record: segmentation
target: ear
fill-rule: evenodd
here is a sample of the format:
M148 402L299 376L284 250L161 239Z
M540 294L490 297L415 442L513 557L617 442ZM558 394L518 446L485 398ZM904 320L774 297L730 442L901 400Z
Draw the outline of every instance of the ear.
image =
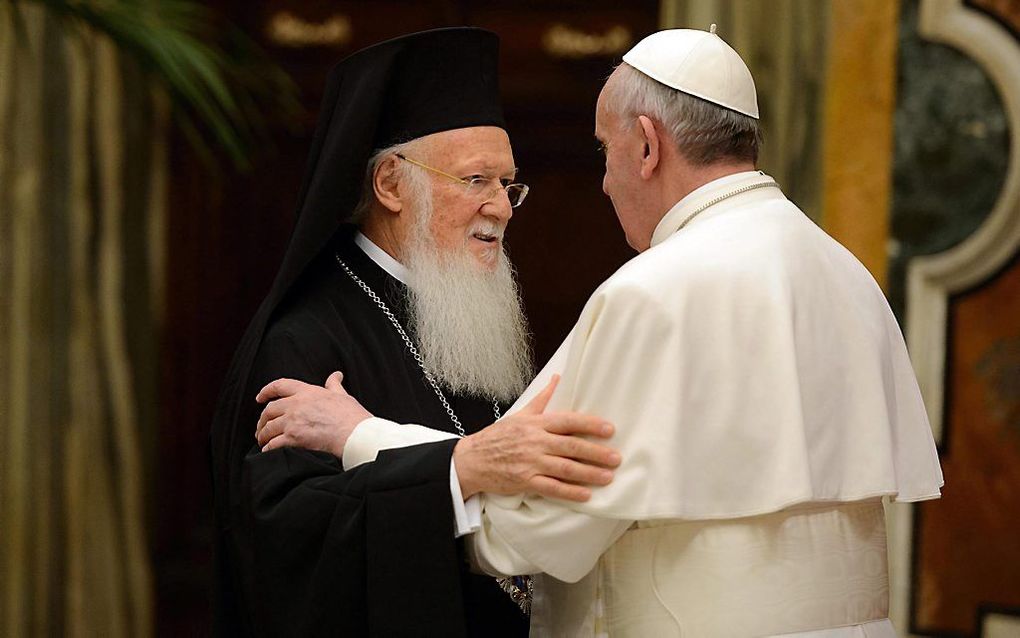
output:
M658 165L660 158L660 137L651 119L644 115L639 115L638 120L644 140L643 155L641 163L640 174L643 179L649 179L653 174Z
M394 213L399 213L404 206L398 189L399 181L397 166L399 161L396 156L392 155L377 164L373 174L372 184L375 196L384 208Z

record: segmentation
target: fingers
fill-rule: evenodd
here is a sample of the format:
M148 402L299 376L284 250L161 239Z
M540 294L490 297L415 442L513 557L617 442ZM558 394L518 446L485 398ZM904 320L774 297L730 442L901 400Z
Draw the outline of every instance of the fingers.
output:
M339 371L335 371L328 377L324 385L327 390L343 390L342 385L343 373Z
M293 395L301 389L309 385L293 379L282 378L271 382L262 388L256 397L257 403L264 403L275 399Z
M549 433L564 435L585 435L608 438L614 433L615 429L613 425L601 418L593 416L570 412L552 413L542 415L544 429Z
M597 465L609 468L616 468L621 463L621 455L614 449L603 445L572 436L555 436L549 444L548 453L555 456L569 458L590 465Z
M264 446L274 438L283 434L285 426L283 417L278 417L270 420L261 428L256 433L256 438L259 444Z
M264 408L259 418L256 429L256 437L270 420L274 419L282 415L286 410L286 406L285 399L277 399L268 403Z
M555 456L545 456L540 463L541 474L559 480L576 484L593 485L607 485L613 480L612 470L579 462L572 459Z
M261 451L264 452L285 447L297 447L296 442L287 435L283 434L273 438L262 447Z
M543 412L555 390L560 378L558 374L552 377L548 385L525 406L519 412L527 414L539 414Z
M585 502L589 500L591 496L591 490L585 487L562 482L547 476L538 475L531 478L528 483L529 491L545 497L577 502Z

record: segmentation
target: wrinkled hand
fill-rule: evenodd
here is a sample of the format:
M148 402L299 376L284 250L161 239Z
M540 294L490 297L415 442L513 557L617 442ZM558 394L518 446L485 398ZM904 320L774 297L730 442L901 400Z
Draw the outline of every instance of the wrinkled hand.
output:
M341 372L334 372L327 379L324 386L318 386L291 379L279 379L268 384L257 394L256 401L260 403L268 402L259 419L256 431L256 438L263 452L282 447L297 447L328 452L341 459L347 439L360 422L372 416L359 402L348 394L341 385L343 376Z
M454 459L464 499L481 491L500 494L535 493L543 496L581 502L587 501L592 493L586 485L606 485L613 479L612 469L620 463L620 455L610 448L584 439L581 435L609 438L613 432L613 426L602 418L574 413L542 414L560 378L556 375L544 390L521 410L459 441L454 450Z

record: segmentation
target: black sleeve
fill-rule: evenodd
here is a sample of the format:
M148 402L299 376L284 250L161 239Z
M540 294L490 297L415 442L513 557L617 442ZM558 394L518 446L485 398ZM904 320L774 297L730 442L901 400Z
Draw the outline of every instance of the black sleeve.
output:
M261 453L254 439L254 430L259 408L252 407L250 447L244 455L234 542L249 617L253 622L250 633L261 636L339 636L464 635L458 554L449 487L449 465L455 441L445 441L384 452L377 461L345 472L339 460L332 455L293 448ZM283 376L320 384L331 369L342 368L342 360L322 369L315 353L301 348L289 334L270 333L260 349L250 394L252 399L264 382Z

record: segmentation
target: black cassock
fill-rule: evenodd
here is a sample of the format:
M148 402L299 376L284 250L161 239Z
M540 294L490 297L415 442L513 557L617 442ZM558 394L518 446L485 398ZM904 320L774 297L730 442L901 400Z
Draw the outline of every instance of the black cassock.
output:
M376 461L345 472L340 461L331 455L292 448L260 453L253 434L261 407L253 401L260 387L276 378L287 377L321 385L332 371L342 370L346 390L377 416L454 432L453 424L398 333L379 307L336 263L336 253L381 297L406 328L402 284L387 274L353 243L352 229L346 228L315 259L275 311L257 353L239 424L251 426L251 438L234 433L226 457L213 462L231 464L231 480L221 481L217 560L220 577L217 624L222 635L310 636L527 636L527 620L493 578L469 573L461 544L454 535L449 473L454 440L382 452ZM492 400L446 395L468 434L494 421Z

